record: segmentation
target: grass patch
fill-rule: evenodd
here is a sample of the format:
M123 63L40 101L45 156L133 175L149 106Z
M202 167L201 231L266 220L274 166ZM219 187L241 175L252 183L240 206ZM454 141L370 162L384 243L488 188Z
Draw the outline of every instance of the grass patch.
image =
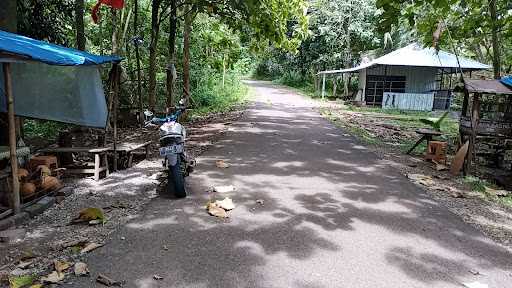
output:
M370 134L368 131L356 125L353 125L348 122L340 120L338 115L332 113L330 109L325 108L320 110L321 114L337 126L343 128L350 134L356 136L360 139L366 144L370 145L375 146L383 145L384 143L379 139Z
M221 79L214 75L205 79L201 86L192 94L192 102L195 108L191 110L191 114L197 116L201 116L213 113L225 112L230 111L239 106L242 105L248 101L249 88L241 82L241 78L237 75L231 73L227 78L223 87Z

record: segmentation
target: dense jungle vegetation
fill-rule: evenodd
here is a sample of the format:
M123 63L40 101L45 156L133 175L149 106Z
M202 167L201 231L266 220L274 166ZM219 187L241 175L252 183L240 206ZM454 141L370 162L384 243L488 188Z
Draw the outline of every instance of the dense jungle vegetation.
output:
M352 67L358 64L362 57L374 57L414 42L471 57L481 62L492 64L496 78L512 71L512 2L504 0L438 0L434 1L362 0L252 0L248 1L216 0L101 0L106 3L124 2L123 9L113 9L107 5L99 6L99 22L94 24L91 11L98 0L5 0L0 13L0 28L35 38L100 54L118 54L124 57L122 68L120 108L126 109L143 107L163 112L167 106L172 106L180 97L184 97L197 109L195 113L226 110L243 100L248 90L241 84L241 79L248 76L276 80L288 85L313 90L317 71ZM337 82L343 94L347 94L353 84L338 78ZM106 88L108 76L105 70Z

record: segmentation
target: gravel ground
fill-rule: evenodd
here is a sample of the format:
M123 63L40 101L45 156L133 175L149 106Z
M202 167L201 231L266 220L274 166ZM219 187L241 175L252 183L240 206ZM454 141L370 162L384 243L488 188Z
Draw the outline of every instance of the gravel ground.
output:
M111 173L109 177L96 182L90 178L77 179L65 178L66 188L73 192L60 203L55 205L40 215L17 228L24 228L27 232L25 239L15 243L0 243L0 280L4 280L8 274L28 274L43 275L52 271L54 260L63 260L75 263L83 258L77 250L78 244L71 242L81 242L103 244L109 237L113 237L118 228L141 213L145 204L158 195L164 185L165 173L160 159L156 158L158 141L158 127L153 127L145 129L122 129L120 133L122 141L140 141L149 139L153 140L150 159L141 161L132 168ZM198 156L216 141L224 132L233 120L238 119L242 114L241 110L227 113L213 115L195 119L186 125L188 134L187 153L193 157ZM107 222L99 225L75 224L70 224L71 220L77 216L80 210L88 207L98 207L103 209ZM34 262L25 269L15 269L19 262L24 262L24 258Z
M348 125L343 121L350 121L349 125L355 125L378 137L384 145L366 145L381 158L384 163L394 166L405 175L418 174L430 176L433 181L431 185L418 184L434 198L444 205L452 212L460 216L467 223L472 225L497 242L508 247L512 247L512 207L488 200L482 193L471 191L470 187L464 183L462 177L454 177L447 171L437 171L433 163L424 161L421 157L407 155L399 151L393 143L405 137L417 137L416 133L404 129L397 131L385 125L376 127L374 119L363 119L370 116L361 113L355 113L344 109L342 104L335 102L328 102L323 104L323 109L330 111L330 118L334 124L341 126ZM358 121L353 121L356 114ZM462 196L453 197L458 194Z

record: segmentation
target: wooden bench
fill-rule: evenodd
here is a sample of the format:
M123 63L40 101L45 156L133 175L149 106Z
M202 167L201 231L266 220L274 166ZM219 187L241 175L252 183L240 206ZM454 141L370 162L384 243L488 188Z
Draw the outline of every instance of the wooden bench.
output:
M93 168L89 166L82 168L70 168L66 167L65 173L76 174L94 174L94 181L99 181L101 172L105 171L105 177L108 177L109 173L108 166L108 152L112 149L108 147L101 148L79 147L56 147L54 148L45 148L38 151L38 152L43 153L53 154L66 153L86 153L94 155L94 161Z
M146 160L149 156L149 145L153 142L149 141L146 141L148 142L140 143L121 143L116 147L116 151L122 153L126 153L128 160L127 164L127 168L129 168L133 166L133 156L135 151L144 149ZM110 151L114 151L112 146Z

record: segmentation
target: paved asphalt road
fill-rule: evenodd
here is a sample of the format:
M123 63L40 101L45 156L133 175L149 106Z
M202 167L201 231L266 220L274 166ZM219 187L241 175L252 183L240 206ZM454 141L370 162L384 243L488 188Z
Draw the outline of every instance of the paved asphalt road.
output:
M120 229L106 246L91 253L88 260L92 276L66 285L73 287L96 287L93 281L99 271L115 279L125 281L125 287L282 287L313 288L328 287L367 288L382 287L463 287L462 283L481 282L492 288L512 288L512 253L497 245L432 199L398 172L385 164L352 137L323 119L314 109L314 102L265 82L247 82L257 93L256 99L240 121L236 122L216 145L199 158L196 173L187 179L190 197L180 200L158 197L145 208L144 213ZM208 198L208 186L236 185L236 192L229 194L237 206L227 221L208 216L203 208ZM214 164L219 158L233 165L227 169L218 169ZM162 276L164 280L153 280L155 274ZM263 206L256 202L259 198L264 200Z

